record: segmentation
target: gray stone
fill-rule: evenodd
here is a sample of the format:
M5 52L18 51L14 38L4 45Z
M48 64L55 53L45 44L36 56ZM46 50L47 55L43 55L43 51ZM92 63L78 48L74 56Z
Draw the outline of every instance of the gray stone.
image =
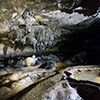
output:
M46 92L47 95L44 96L46 97L41 100L83 100L78 94L75 88L74 88L69 85L70 84L65 81L67 80L63 81L62 81L58 83L53 87L52 88L50 91L49 88Z

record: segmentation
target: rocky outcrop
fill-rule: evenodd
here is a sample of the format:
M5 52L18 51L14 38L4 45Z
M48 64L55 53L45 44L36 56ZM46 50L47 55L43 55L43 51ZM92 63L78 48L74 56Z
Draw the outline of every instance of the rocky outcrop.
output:
M65 81L63 81L59 82L59 83L54 86L56 87L52 87L52 89L47 91L47 92L44 99L41 100L64 100L62 99L69 100L78 100L76 99L81 100L83 100L78 94L76 90L76 89L73 88L69 85L70 84Z
M1 79L0 80L0 90L2 93L0 95L0 99L5 100L7 100L14 97L16 94L24 90L32 85L33 85L54 75L55 75L55 72L53 72L51 73L45 70L39 69L37 71L35 70L34 72L34 68L30 68L32 67L29 68L25 70L26 69L21 70L9 69L5 68L7 69L3 70L5 69L1 70L0 75ZM5 95L6 94L8 95Z
M29 12L25 11L19 16L18 14L14 17L9 21L4 21L4 25L2 22L2 29L0 33L9 32L5 37L9 45L9 42L13 44L14 44L18 43L23 45L30 46L32 47L34 52L46 50L48 48L53 48L58 42L60 37L65 34L67 35L71 33L72 33L69 29L65 29L60 27L60 26L67 25L75 25L87 19L88 17L78 13L73 12L72 14L64 13L66 12L61 12L60 10L54 11L52 11L48 13L42 13L38 15L37 16L34 10L30 10ZM10 24L5 24L6 22ZM14 14L12 15L14 16ZM6 27L8 28L5 28Z

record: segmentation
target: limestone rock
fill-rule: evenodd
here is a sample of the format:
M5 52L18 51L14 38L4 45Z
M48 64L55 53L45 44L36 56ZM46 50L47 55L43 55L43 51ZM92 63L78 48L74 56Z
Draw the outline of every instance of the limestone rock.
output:
M43 100L83 100L78 94L76 89L70 86L68 82L64 81L62 81L58 83L54 86L56 87L54 87L50 90L48 90L46 94L46 98L42 99Z
M6 87L1 87L0 90L0 100L6 100L15 94L13 92L10 88Z
M25 60L27 67L29 67L35 64L37 59L37 57L36 59L34 54L32 57L27 57Z
M17 82L12 83L11 87L14 93L17 93L21 91L26 88L32 84L33 84L33 82L30 77L27 77Z
M35 18L36 22L38 22L39 24L39 22L43 23L44 22L48 22L50 20L48 19L44 19L43 17L36 15Z
M59 25L70 25L68 26L72 25L75 25L79 23L84 21L85 20L89 18L88 16L84 16L83 14L80 14L76 12L71 13L71 14L63 12L59 11L61 10L55 10L57 11L52 11L48 13L43 13L43 15L49 18L52 18L50 19L55 21L56 19L59 23Z
M14 73L16 74L12 74L9 78L10 80L15 81L19 80L21 77L21 73Z

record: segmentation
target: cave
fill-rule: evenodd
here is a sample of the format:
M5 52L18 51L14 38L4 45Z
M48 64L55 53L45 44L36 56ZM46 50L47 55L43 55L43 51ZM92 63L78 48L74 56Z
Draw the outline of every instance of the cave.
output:
M100 85L100 27L100 0L52 0L4 0L0 2L0 9L1 7L0 14L1 14L0 19L0 100L63 100L61 99L68 100L84 100L99 100L100 90L99 91Z

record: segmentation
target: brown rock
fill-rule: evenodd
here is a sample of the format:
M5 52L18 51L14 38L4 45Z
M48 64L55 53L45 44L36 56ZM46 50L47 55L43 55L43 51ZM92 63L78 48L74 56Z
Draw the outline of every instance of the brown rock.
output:
M6 87L1 87L0 90L0 100L5 100L9 98L14 95L14 94L10 88Z

